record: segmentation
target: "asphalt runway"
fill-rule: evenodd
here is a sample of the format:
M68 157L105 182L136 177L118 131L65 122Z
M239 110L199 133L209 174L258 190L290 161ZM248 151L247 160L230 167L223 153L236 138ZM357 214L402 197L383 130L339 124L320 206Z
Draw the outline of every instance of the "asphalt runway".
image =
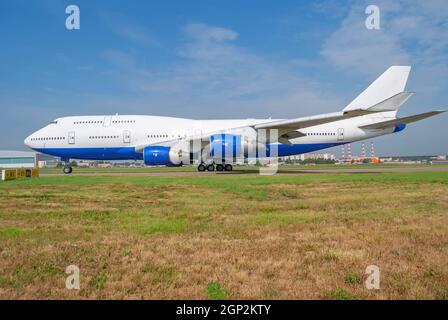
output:
M292 169L290 170L282 168L276 173L281 175L294 174L347 174L376 173L399 172L443 172L448 171L448 166L443 166L441 167L395 167L391 168L385 167L377 167L351 168L329 169L306 169L302 170L298 169ZM77 172L75 167L73 173L69 176L155 176L178 177L199 176L222 175L229 175L241 174L245 175L250 174L260 174L259 170L255 169L237 170L230 172L208 172L186 171L147 172L127 172L119 171L115 172L111 171L105 172ZM40 175L44 177L57 176L67 176L62 172L60 173L43 173Z

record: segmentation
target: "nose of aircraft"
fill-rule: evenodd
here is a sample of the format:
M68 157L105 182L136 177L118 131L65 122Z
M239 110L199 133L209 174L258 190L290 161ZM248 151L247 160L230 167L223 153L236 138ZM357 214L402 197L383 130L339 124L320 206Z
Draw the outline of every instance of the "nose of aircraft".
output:
M26 146L31 147L31 136L27 136L29 137L25 138L24 143Z

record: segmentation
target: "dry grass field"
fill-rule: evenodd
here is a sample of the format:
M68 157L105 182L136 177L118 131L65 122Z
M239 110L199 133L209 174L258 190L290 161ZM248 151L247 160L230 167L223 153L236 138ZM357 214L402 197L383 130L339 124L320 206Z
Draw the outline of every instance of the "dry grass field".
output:
M443 172L322 174L305 173L262 176L251 174L228 174L182 177L108 176L67 176L0 182L0 298L7 299L178 299L448 299L448 170ZM381 269L381 290L367 290L364 284L366 267L373 264ZM74 264L79 266L81 274L80 290L66 290L65 285L65 267Z

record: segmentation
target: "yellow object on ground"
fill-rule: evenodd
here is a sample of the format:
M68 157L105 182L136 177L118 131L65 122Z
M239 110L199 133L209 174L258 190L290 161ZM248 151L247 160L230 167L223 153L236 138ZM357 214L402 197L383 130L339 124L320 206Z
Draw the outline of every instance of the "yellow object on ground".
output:
M5 169L3 170L2 171L2 180L5 181L9 180L13 180L17 178L17 171L14 169Z
M34 177L39 177L39 168L35 168L31 169L32 172L31 177L36 178Z
M17 175L16 173L17 178L24 178L28 175L26 175L27 170L22 168L21 169L17 169Z
M39 177L39 170L38 168L34 168L30 169L21 168L19 169L7 169L1 170L1 178L3 181L12 180L19 178L34 178Z

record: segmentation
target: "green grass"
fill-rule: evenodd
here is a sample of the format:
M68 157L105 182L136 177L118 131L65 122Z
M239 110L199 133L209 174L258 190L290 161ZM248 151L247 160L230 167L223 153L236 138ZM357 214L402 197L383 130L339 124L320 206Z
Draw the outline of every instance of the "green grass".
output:
M167 234L176 233L180 233L184 231L186 227L187 221L183 219L165 219L155 218L153 219L146 219L142 221L134 221L129 224L129 228L144 235L150 235L156 233Z
M262 176L255 174L222 174L187 177L181 176L91 176L87 178L82 176L62 176L50 177L46 176L33 179L21 179L10 181L0 183L0 190L9 186L15 185L20 186L45 186L46 184L57 185L63 185L67 184L77 186L101 184L118 184L121 189L118 191L125 191L125 186L123 186L123 180L127 183L152 186L165 185L192 185L216 187L222 190L232 191L239 193L249 193L254 195L258 192L262 196L264 191L253 189L249 190L244 186L262 186L276 184L280 183L293 185L310 183L333 182L346 182L361 183L380 182L385 183L408 182L418 183L423 182L436 182L447 184L448 171L424 172L413 172L357 173L329 174L324 173L320 174L309 174L305 173L301 174ZM49 196L48 194L42 193L41 196ZM235 189L235 183L239 185Z
M355 271L349 271L351 272L347 272L345 276L345 283L353 285L357 285L361 283L361 277L359 273Z
M10 227L8 228L0 229L0 239L11 239L16 238L26 233L21 229L16 227Z
M217 282L212 282L207 284L206 289L209 298L216 300L223 300L228 298L229 294L227 290L223 288L221 284Z
M386 168L417 168L440 167L447 167L448 165L444 164L413 164L409 165L397 164L363 165L359 164L349 165L332 165L322 164L320 165L279 165L279 170L290 170L294 171L311 170L340 169L346 169L350 168L363 169ZM191 172L197 170L195 166L186 166L182 167L154 167L132 168L74 168L74 172L78 174L109 173L145 173L168 172ZM62 172L62 168L45 168L40 170L40 173L45 174L59 174ZM235 166L234 170L250 171L257 170L257 167L253 166Z
M101 291L103 288L103 287L107 280L108 276L107 271L103 270L98 273L99 274L94 275L90 281L90 285L94 287L97 291Z
M0 183L0 298L75 298L221 299L308 298L335 299L413 299L418 298L445 299L448 286L448 270L446 265L448 224L448 171L383 173L298 173L262 176L253 173L169 176L126 176L112 175L46 176ZM365 290L361 272L371 263L381 267L381 290ZM65 268L72 264L79 266L81 273L81 290L74 292L65 290Z
M329 299L336 300L357 300L358 298L354 295L348 291L342 288L338 288L329 294Z
M322 216L317 216L316 214L308 212L302 212L299 214L297 214L297 211L287 212L289 211L284 212L280 211L276 212L263 212L254 216L254 222L259 225L274 225L272 224L281 225L286 225L296 223L307 223L305 222L313 223L317 222L323 218Z
M329 262L336 261L338 259L336 255L331 253L328 253L324 255L323 258L325 262Z
M153 265L152 263L147 263L142 269L142 273L149 275L149 278L152 284L158 285L163 284L170 284L174 282L182 277L182 273L176 270L172 267L158 266Z

